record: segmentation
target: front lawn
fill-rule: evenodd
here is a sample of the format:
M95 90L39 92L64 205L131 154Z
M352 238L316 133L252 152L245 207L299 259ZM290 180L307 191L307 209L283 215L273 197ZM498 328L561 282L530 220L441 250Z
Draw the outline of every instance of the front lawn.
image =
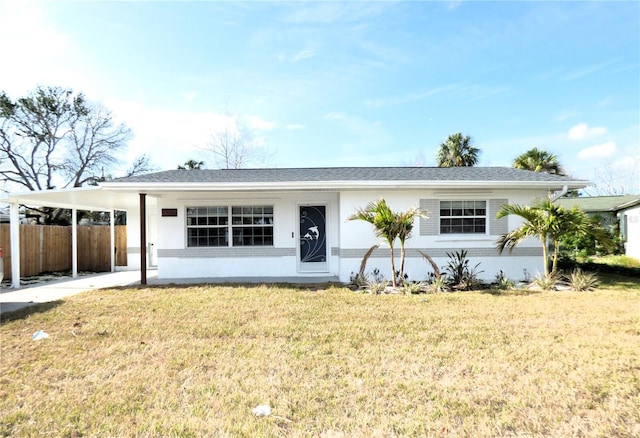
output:
M0 327L0 435L15 436L459 436L640 436L640 287L627 288L614 287L587 293L566 292L450 293L422 295L361 295L344 288L324 288L204 286L107 290L76 295L57 305L10 314ZM257 418L251 410L259 405L270 405L272 416ZM50 337L33 342L32 334L43 329Z

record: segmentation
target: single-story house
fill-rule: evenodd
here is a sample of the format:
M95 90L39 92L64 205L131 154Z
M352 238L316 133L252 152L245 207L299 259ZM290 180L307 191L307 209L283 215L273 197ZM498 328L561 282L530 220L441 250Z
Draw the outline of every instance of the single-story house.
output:
M578 207L588 215L592 217L597 217L603 226L614 232L619 232L625 247L625 254L635 258L640 259L640 195L615 195L613 196L602 196L567 198L563 198L556 200L557 204L567 209Z
M141 282L146 284L146 269L157 268L158 279L221 278L247 279L256 278L279 280L312 278L348 282L352 274L357 273L363 257L369 248L380 241L369 223L347 219L355 210L383 197L395 212L418 206L428 212L428 218L416 219L413 235L407 242L406 272L411 280L424 280L431 270L419 251L427 253L442 267L448 260L447 254L465 249L473 265L479 262L480 278L492 281L500 270L514 280L543 271L541 244L533 238L524 242L512 252L498 253L495 248L497 238L520 224L521 218L511 216L498 220L495 214L504 203L528 204L551 193L583 188L589 182L569 177L503 167L337 167L203 170L170 170L108 181L94 187L8 194L3 201L11 204L11 214L16 217L19 204L70 208L76 210L127 211L128 269L141 269ZM380 247L369 259L367 273L376 268L390 279L388 248ZM12 237L19 239L18 226L12 221ZM20 249L12 242L12 251Z

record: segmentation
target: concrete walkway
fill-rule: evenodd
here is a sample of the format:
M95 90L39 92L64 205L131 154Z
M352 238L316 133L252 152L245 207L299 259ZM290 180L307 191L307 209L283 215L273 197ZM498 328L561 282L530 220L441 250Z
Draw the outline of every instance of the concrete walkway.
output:
M11 312L31 305L59 300L65 297L87 291L111 287L132 285L140 283L140 271L122 271L120 272L93 274L70 279L69 278L51 281L23 287L18 289L4 288L0 289L0 313ZM148 271L148 278L153 279L156 275L156 271Z
M93 274L74 278L65 278L22 287L18 289L4 288L0 289L0 313L10 312L36 304L55 301L83 292L112 287L135 285L140 285L141 271L119 271L121 272ZM193 284L250 283L256 283L275 284L279 283L308 284L339 283L339 279L335 277L233 277L207 278L171 279L157 279L157 270L147 270L147 285Z

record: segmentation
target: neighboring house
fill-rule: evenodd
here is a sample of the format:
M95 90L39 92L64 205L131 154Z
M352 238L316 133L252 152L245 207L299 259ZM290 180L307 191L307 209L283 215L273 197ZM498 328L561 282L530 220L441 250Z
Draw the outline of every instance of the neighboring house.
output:
M509 277L519 279L542 270L541 245L535 238L522 243L511 253L498 254L495 248L497 238L520 224L521 218L513 216L497 220L496 213L504 203L527 204L552 192L584 188L589 182L566 177L503 167L464 167L442 168L418 167L344 168L192 170L172 170L105 182L96 187L8 195L5 200L17 209L18 204L43 205L80 209L127 210L129 269L142 269L144 278L146 267L157 267L158 278L243 278L290 279L313 278L346 282L358 271L363 256L372 245L379 243L370 224L346 219L358 209L383 197L395 212L417 205L428 212L429 219L416 219L413 235L407 242L406 271L412 280L424 280L431 269L419 252L428 253L440 267L448 262L447 254L464 249L474 265L480 261L481 278L492 281L500 269ZM377 268L389 279L388 248L381 247L368 259L367 272Z
M599 219L600 223L614 233L619 233L625 247L625 254L635 258L640 259L640 195L617 195L613 196L603 196L568 198L557 199L556 203L561 206L568 209L578 207L588 215Z

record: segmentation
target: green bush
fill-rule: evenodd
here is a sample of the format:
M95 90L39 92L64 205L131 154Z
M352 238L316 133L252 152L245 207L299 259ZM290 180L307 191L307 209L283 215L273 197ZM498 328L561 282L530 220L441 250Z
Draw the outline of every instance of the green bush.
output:
M589 272L585 272L578 268L573 270L570 274L565 277L568 284L572 290L577 291L591 291L595 289L599 286L599 280L596 274Z
M472 267L470 265L470 261L467 257L467 250L463 250L453 253L446 253L450 260L444 268L449 279L449 284L454 288L464 290L469 290L478 284L477 276L484 271L476 271L480 263L478 263Z

